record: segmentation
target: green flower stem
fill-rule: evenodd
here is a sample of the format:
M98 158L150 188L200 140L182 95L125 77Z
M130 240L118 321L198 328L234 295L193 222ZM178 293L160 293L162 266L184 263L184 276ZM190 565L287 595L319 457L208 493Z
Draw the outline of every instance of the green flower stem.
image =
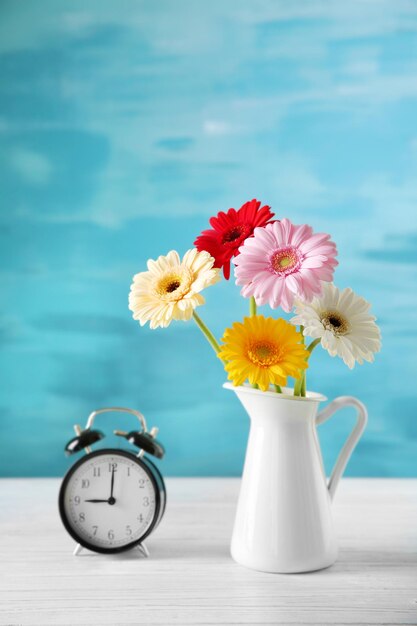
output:
M214 336L198 315L194 309L193 313L193 317L197 325L202 332L203 333L217 355L221 348Z
M305 374L304 370L300 378L295 380L294 387L293 395L296 396L302 396L303 379L305 379ZM305 341L303 333L304 327L300 324L299 331L300 333L302 338L301 343L304 345ZM304 381L304 390L305 388L305 380ZM304 394L305 396L305 391Z
M299 379L295 379L294 386L294 390L293 395L296 396L300 396L301 392L301 385L302 381L301 378Z
M306 370L304 370L301 378L297 385L297 389L298 393L296 394L294 389L294 395L298 395L302 397L306 397ZM307 359L308 361L312 352L316 346L320 343L321 339L317 338L311 342L307 349L309 353Z
M250 299L250 305L249 303L250 311L250 316L255 316L257 313L257 307L256 302L254 297L252 296Z
M282 389L281 389L280 385L276 384L274 384L275 391L278 393L282 393Z
M304 370L303 373L301 380L301 386L300 393L301 397L306 397L306 370Z
M321 340L322 339L318 338L314 340L313 341L307 348L310 354L309 356L310 356L315 347L320 343Z

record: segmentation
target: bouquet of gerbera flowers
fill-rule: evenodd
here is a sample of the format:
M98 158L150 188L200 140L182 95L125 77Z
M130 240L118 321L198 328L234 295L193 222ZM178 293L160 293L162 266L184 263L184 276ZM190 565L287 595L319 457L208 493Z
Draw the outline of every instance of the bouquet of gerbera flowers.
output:
M380 332L368 302L348 288L340 290L332 283L334 271L338 263L336 246L327 233L314 233L310 225L295 225L289 219L275 220L269 207L254 199L237 210L232 208L210 219L211 228L202 232L181 260L176 250L147 263L148 271L135 274L129 297L129 307L142 326L149 321L151 328L166 327L174 320L189 321L192 317L223 363L229 379L237 386L246 381L264 391L274 388L279 394L288 377L294 377L294 395L306 396L306 372L312 352L319 343L332 356L340 356L351 370L356 362L373 361L375 352L381 350ZM221 280L220 269L227 281L230 277L232 261L234 265L235 283L241 287L241 295L249 299L249 316L226 329L220 344L196 312L196 308L205 303L201 291ZM267 304L274 310L280 307L287 313L293 310L295 314L290 321L272 316L266 317L257 313L257 307Z

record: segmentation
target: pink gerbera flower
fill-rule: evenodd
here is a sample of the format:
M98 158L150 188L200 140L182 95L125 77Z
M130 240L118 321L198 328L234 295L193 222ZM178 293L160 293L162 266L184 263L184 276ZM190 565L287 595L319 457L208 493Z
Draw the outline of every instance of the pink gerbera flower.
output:
M339 263L335 259L337 250L329 235L324 233L314 234L311 227L307 225L295 225L285 218L281 221L268 224L262 228L255 228L253 237L246 240L239 250L240 254L234 259L235 267L236 284L243 286L241 293L244 297L254 297L258 305L268 304L273 308L281 307L288 313L292 308L295 296L309 303L315 295L320 295L322 290L321 281L332 281L335 266Z

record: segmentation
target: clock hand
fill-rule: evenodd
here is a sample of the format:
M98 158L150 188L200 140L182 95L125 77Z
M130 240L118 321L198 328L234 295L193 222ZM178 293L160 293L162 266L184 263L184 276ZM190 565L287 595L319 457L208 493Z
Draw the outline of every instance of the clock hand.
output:
M110 505L114 505L116 501L114 497L113 496L114 480L115 468L114 463L112 468L111 485L111 489L110 496L108 500L108 502Z
M113 498L114 478L115 468L114 465L112 469L111 484L111 488L110 497L107 499L85 499L84 502L99 503L107 503L111 505L114 505L116 501L114 497Z
M113 496L114 478L115 469L114 464L112 470L111 483L111 487L110 498L114 497Z

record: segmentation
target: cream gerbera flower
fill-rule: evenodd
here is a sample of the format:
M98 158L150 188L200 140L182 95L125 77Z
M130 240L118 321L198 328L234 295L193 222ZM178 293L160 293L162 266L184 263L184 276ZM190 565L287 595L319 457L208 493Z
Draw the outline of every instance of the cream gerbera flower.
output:
M171 251L165 256L159 256L156 261L150 259L147 264L148 271L139 273L134 276L129 297L129 308L133 313L133 318L143 325L149 321L152 329L159 327L167 327L172 320L189 320L192 316L194 309L205 302L199 292L220 280L219 269L213 267L215 260L207 251L200 252L195 248L187 251L181 261L177 251Z
M380 331L375 322L376 318L369 313L370 305L365 299L357 295L349 288L340 291L333 283L323 283L323 294L319 297L315 297L309 304L298 300L295 305L296 316L289 320L295 325L304 325L303 334L321 341L322 347L326 349L331 356L339 356L351 370L357 361L361 365L364 360L371 362L375 359L373 354L381 349Z

